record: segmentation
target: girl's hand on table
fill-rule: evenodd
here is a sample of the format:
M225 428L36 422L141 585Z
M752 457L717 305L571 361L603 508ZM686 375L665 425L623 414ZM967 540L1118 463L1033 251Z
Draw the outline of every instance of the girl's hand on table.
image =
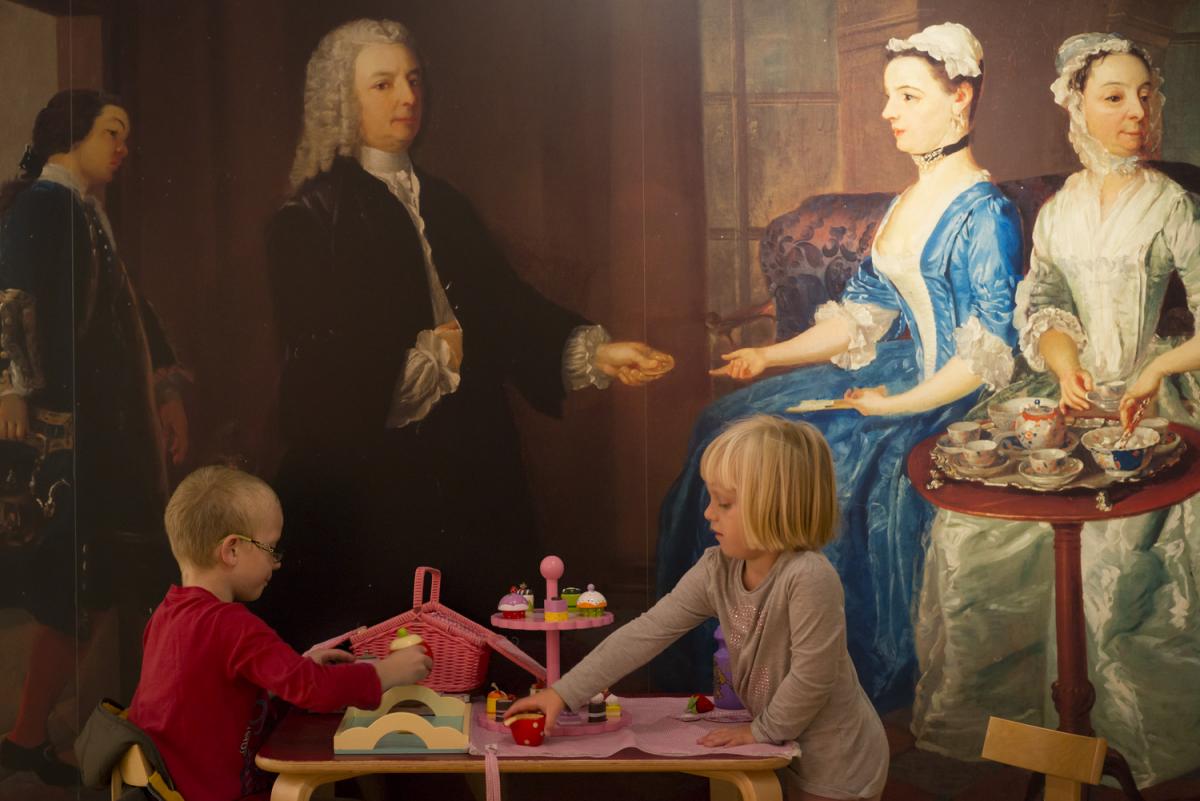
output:
M1060 406L1063 410L1072 409L1080 411L1086 411L1091 408L1091 403L1088 398L1088 393L1094 389L1094 382L1092 376L1087 370L1080 368L1074 368L1059 376L1061 395Z
M561 696L553 689L545 689L533 695L516 700L505 713L503 718L507 719L522 712L542 712L546 718L544 727L548 730L554 726L560 713L565 709L565 703Z
M723 727L712 730L697 740L697 744L710 747L737 746L735 745L752 744L757 742L752 733L750 724L743 724L735 726Z

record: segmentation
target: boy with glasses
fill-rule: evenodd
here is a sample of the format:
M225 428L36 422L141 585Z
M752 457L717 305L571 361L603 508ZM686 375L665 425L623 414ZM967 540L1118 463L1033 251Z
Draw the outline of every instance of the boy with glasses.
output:
M404 649L374 663L356 662L348 652L329 649L301 656L242 604L259 599L283 557L278 548L283 522L279 501L267 483L247 473L220 466L200 468L182 481L167 506L165 522L170 544L181 571L181 586L172 586L150 620L145 631L142 675L130 707L129 718L154 740L179 791L190 801L228 801L266 791L274 777L255 768L254 757L278 711L269 701L270 693L292 704L317 711L333 711L349 705L370 708L378 706L384 689L417 682L428 674L432 660L420 649Z

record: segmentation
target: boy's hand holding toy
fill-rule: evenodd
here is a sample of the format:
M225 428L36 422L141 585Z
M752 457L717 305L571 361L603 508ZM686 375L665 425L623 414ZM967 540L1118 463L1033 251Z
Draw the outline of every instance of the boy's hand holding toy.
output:
M380 679L381 685L386 689L390 687L415 684L425 678L432 668L432 660L421 648L405 648L391 653L385 658L373 662Z

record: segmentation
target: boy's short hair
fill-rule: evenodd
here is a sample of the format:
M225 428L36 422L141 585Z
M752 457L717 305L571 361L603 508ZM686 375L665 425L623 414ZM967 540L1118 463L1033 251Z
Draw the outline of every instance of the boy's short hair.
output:
M166 509L164 520L172 552L178 562L200 567L210 567L216 563L216 545L229 534L252 535L252 529L262 512L264 503L278 505L278 498L267 483L254 475L228 467L218 465L199 468L182 480L172 495Z
M837 520L836 479L830 449L820 432L808 423L763 415L759 415L731 424L712 441L702 455L700 470L704 482L734 490L748 547L770 551L820 549L834 538Z

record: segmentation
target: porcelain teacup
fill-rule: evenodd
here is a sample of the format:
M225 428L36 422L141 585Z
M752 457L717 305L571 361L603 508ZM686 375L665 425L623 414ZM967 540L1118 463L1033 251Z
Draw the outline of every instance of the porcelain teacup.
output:
M1155 431L1159 436L1160 443L1167 440L1170 421L1166 418L1162 417L1151 417L1142 419L1138 425Z
M969 442L980 439L981 435L981 427L979 423L970 421L961 421L950 424L947 429L947 434L949 439L952 444L960 446L966 445Z
M995 463L1000 453L996 442L991 440L972 440L964 446L961 457L967 465L978 468L990 466Z
M1034 474L1051 476L1062 472L1068 465L1068 455L1065 450L1058 448L1048 448L1031 451L1028 458L1029 468Z

